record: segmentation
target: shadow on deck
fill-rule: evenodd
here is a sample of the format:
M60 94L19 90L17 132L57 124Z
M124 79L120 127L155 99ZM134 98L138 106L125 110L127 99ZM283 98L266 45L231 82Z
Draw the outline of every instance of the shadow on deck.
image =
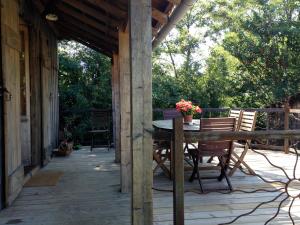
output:
M212 192L204 194L199 194L200 188L196 179L193 183L187 182L191 172L186 172L185 177L185 225L210 225L225 224L231 221L240 215L250 212L259 204L265 202L270 202L262 205L249 216L242 217L231 224L250 225L262 225L276 214L280 202L288 196L284 189L285 185L278 183L266 183L256 176L250 176L239 171L231 177L232 186L236 191L229 193L220 193ZM171 225L173 217L172 210L172 192L160 190L172 190L172 182L163 175L158 173L154 178L154 187L161 191L154 191L154 219L156 225ZM260 174L265 179L270 181L278 180L286 183L288 180L282 171L272 166L261 156L250 151L246 157L246 161L256 173ZM281 152L261 151L266 154L271 161L277 165L282 166L289 176L293 178L293 169L296 159L295 154L285 154ZM282 207L278 215L273 221L267 224L282 224L286 225L293 224L290 219L288 212L292 199L288 198L282 203ZM219 182L216 180L204 180L203 184L205 191L209 192L210 190L227 188L225 180ZM300 200L298 197L294 202L291 212L291 216L293 217L295 224L300 224ZM251 193L244 193L236 190L251 192L259 189L264 189L268 190ZM300 179L300 166L298 162L296 177ZM201 171L203 176L213 173L212 171ZM270 201L280 194L282 194L276 201ZM299 186L296 191L300 192ZM274 192L267 192L274 190Z
M43 171L60 171L64 173L55 187L26 187L11 207L0 212L0 224L41 225L122 225L130 224L130 194L120 194L119 165L114 163L114 151L107 152L103 149L96 149L91 153L88 148L73 152L69 157L61 158L54 158ZM199 188L196 180L192 183L187 182L190 172L186 172L185 217L187 225L214 225L229 222L237 216L250 211L261 202L268 201L281 194L283 190L272 192L258 192L250 194L238 192L227 194L216 193L198 194ZM173 225L172 200L172 192L154 191L154 225ZM241 218L232 224L255 225L263 224L276 213L279 202L287 196L283 194L277 201L264 205L249 216ZM263 182L258 177L248 176L238 171L231 179L234 188L249 191L263 188L269 190L279 189L280 185L274 183L270 184ZM246 160L255 170L268 180L287 180L281 171L269 165L263 157L252 153L247 156ZM266 151L270 160L276 164L284 167L291 176L295 160L295 155L287 155L280 152L272 152ZM291 200L287 198L277 218L269 224L292 224L288 215L288 211ZM166 190L172 190L172 182L160 173L154 175L154 187ZM300 202L297 198L291 211L296 224L300 224ZM217 187L226 188L225 180L222 184L215 180L208 180L203 183L206 191ZM296 174L300 177L298 170Z
M56 186L48 187L25 187L13 205L0 213L0 224L40 225L111 225L130 224L130 194L120 194L120 186L119 165L114 163L114 151L107 152L107 149L94 149L92 153L87 149L75 151L68 157L62 157L54 158L42 171L61 171L64 173Z

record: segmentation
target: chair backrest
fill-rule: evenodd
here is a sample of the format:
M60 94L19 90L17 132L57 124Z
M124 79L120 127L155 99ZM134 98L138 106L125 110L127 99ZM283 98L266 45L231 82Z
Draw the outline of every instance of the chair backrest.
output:
M110 129L110 110L94 110L93 112L92 110L91 116L92 128L93 130Z
M169 108L171 109L164 109L163 112L163 116L164 120L168 120L179 117L182 117L181 113L179 112L174 108Z
M257 112L256 111L252 112L247 111L243 111L240 124L238 131L254 131L256 123L257 116Z
M228 117L231 117L236 118L235 125L235 130L237 131L239 130L242 116L242 112L244 111L240 110L234 110L230 109Z
M200 123L200 132L211 131L234 131L235 127L235 123L236 119L231 117L225 117L221 118L201 118ZM218 151L222 150L227 149L231 152L232 141L230 140L222 140L220 141L199 141L198 145L198 149L202 151Z

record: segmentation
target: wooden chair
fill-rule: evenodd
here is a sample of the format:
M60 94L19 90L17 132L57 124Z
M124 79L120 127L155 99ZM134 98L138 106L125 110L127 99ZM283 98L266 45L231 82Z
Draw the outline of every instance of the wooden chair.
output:
M155 161L157 165L154 167L153 172L154 174L157 170L157 169L161 168L164 173L167 177L171 178L171 168L168 168L165 164L166 161L171 158L170 157L169 155L170 153L169 149L170 151L171 136L168 132L164 132L162 131L156 130L153 136L153 161Z
M170 108L168 109L164 109L163 112L163 116L164 120L169 120L174 118L183 117L181 116L183 115L174 108ZM194 147L196 146L192 143L185 142L184 151L185 156L184 160L191 166L193 166L191 162L190 161L190 156L188 152L189 144ZM169 153L169 149L171 148L171 144L169 142L169 148L167 149L167 153Z
M251 143L251 140L245 140L247 141L234 142L233 147L233 148L238 147L244 148L241 154L239 155L234 151L233 150L231 160L233 161L234 165L228 175L231 176L235 173L236 169L240 167L241 165L245 166L250 173L254 174L254 172L247 163L245 163L244 159ZM251 112L243 111L241 121L239 126L238 131L254 131L257 117L257 112Z
M166 161L170 160L170 158L171 140L164 140L160 138L154 140L153 153L153 159L157 164L157 165L153 170L153 172L156 172L158 168L161 168L165 174L167 176L171 178L171 161L170 164L170 168L169 168L165 165ZM181 117L182 117L181 113L179 112L174 108L170 108L168 109L164 109L163 112L163 116L164 120L170 120L174 118Z
M229 117L237 118L236 119L235 130L238 131L240 127L241 120L243 111L241 110L235 110L231 109L229 112L228 118Z
M244 111L240 110L232 110L232 108L229 112L228 118L229 117L237 119L234 121L236 121L235 124L235 129L233 130L238 131L238 129L239 129L242 115L242 113ZM210 157L207 162L210 163L212 162L214 157Z
M209 179L216 178L220 181L225 177L230 190L232 190L232 186L226 172L227 171L232 151L232 141L228 140L216 141L203 141L199 140L198 145L198 149L189 149L189 152L192 157L194 166L193 167L193 172L190 179L191 183L197 174L198 179L201 191L202 193L203 191L202 183L201 179ZM235 118L229 118L202 118L200 122L201 126L200 127L200 132L207 131L234 131L235 127ZM219 163L218 167L219 165L221 172L218 177L201 177L199 171L198 165L202 158L202 157L218 157Z
M91 136L91 146L90 150L92 151L92 150L95 146L95 137L97 136L101 136L102 140L103 138L107 144L108 145L103 145L100 147L107 147L109 151L110 149L111 144L110 141L110 110L96 110L92 111L91 119L92 121L92 128L89 132Z

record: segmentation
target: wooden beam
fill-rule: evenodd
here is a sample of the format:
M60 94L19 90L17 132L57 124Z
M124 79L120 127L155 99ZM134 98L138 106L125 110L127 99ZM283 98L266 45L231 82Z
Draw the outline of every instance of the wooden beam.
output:
M64 24L59 24L59 28L60 27L65 30L71 32L73 35L85 40L111 52L116 51L118 46L107 43L106 43L98 39L98 37L92 35L87 33L85 33L79 29L77 29L71 26L71 27L68 26Z
M59 32L55 25L55 22L52 22L45 19L45 15L43 13L45 10L45 8L43 4L39 1L33 1L34 6L36 7L38 11L42 14L42 20L46 21L46 22L49 26L52 31L53 31L56 36L59 36Z
M115 162L120 163L121 161L121 151L120 153L121 148L120 143L121 123L120 118L121 120L120 113L120 81L119 62L119 58L118 54L114 53L113 55L112 66L112 80L111 78L112 86L112 93L113 123L114 142L115 152Z
M102 22L111 27L118 27L122 25L122 22L118 20L116 20L105 15L105 13L100 13L99 10L97 10L82 2L77 0L64 0L64 2L73 7L76 8L85 14L86 14Z
M130 14L129 18L130 40L131 84L131 96L132 108L131 112L132 124L131 132L132 154L133 161L132 164L132 176L133 180L132 195L132 225L153 225L153 204L152 193L153 177L152 166L153 154L152 156L153 146L152 137L149 131L152 127L152 65L151 61L152 55L152 47L151 43L152 37L152 15L151 0L131 0L129 3L129 10Z
M153 27L152 28L152 36L156 36L158 34L158 30L160 29Z
M172 3L174 5L180 5L181 1L182 0L168 0L168 2Z
M91 4L100 8L111 15L113 15L119 18L123 19L127 19L127 12L121 9L110 3L108 2L110 1L100 0L86 0L86 2Z
M84 40L69 34L70 35L65 34L64 37L64 39L69 39L77 42L90 48L107 56L108 57L112 58L112 53L111 53L106 50L104 50L100 48L99 47L87 42L85 41L87 40Z
M131 177L132 172L131 141L131 106L130 95L131 91L130 76L130 65L129 32L125 32L119 31L119 58L120 80L120 106L121 128L121 137L120 135L121 143L121 190L123 193L127 193L131 191L132 184L131 179L132 181L132 175Z
M47 21L47 23L52 31L53 31L56 36L59 36L59 32L56 26L55 22Z
M98 38L100 40L98 41L102 41L105 43L109 43L109 45L112 45L117 46L118 42L118 40L110 37L107 37L104 33L85 24L75 18L65 15L61 15L61 19L63 19L57 23L60 24L64 24L65 26L76 27L80 30L85 33L93 36ZM79 28L78 25L78 24L80 24Z
M110 28L105 26L106 25L101 24L96 20L92 19L81 13L63 4L60 4L58 7L59 11L60 11L70 16L79 20L88 25L93 27L98 30L103 32L109 36L113 37L113 38L117 39L118 35L116 30ZM80 24L77 25L80 26Z
M156 48L164 39L176 25L183 17L187 11L191 8L196 1L197 0L181 0L181 4L176 7L170 16L166 25L161 28L158 34L153 42L153 48Z
M173 185L173 207L174 225L184 225L184 160L183 139L184 135L183 131L183 127L182 118L175 118L177 119L173 119L173 126L174 130L172 140L173 145L172 146L173 157L172 158L172 162L173 168L172 166L174 176Z
M193 141L197 140L208 141L232 140L251 140L260 139L258 140L265 139L282 139L286 138L290 139L295 140L300 138L300 129L296 129L298 130L281 130L259 131L236 131L234 132L228 131L200 132L189 132L184 134L185 140Z
M156 20L161 24L163 25L167 23L168 21L168 15L162 12L155 8L152 8L152 17Z
M50 0L52 1L48 1L48 2L45 6L42 12L42 16L44 17L49 13L54 13L56 10L56 6L61 2L63 1L61 0Z
M77 31L72 28L61 25L59 25L60 30L61 34L63 34L64 37L71 37L75 39L83 41L86 43L90 44L90 46L94 46L106 53L110 53L110 57L112 56L112 52L115 51L115 48L111 48L111 49L106 45L100 42L96 39L95 40L92 36L86 35L85 35Z

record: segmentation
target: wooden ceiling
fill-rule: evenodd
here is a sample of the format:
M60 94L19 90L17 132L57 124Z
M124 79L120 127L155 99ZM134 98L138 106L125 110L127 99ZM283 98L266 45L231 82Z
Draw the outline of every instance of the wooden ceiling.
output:
M72 39L103 53L109 56L118 50L118 29L125 29L128 21L128 0L32 0L43 17L49 13L53 13L58 16L58 20L55 22L48 21L48 23L56 34L61 39ZM174 10L181 2L181 0L152 0L152 23L153 41L158 34L161 28L168 24L169 18Z

